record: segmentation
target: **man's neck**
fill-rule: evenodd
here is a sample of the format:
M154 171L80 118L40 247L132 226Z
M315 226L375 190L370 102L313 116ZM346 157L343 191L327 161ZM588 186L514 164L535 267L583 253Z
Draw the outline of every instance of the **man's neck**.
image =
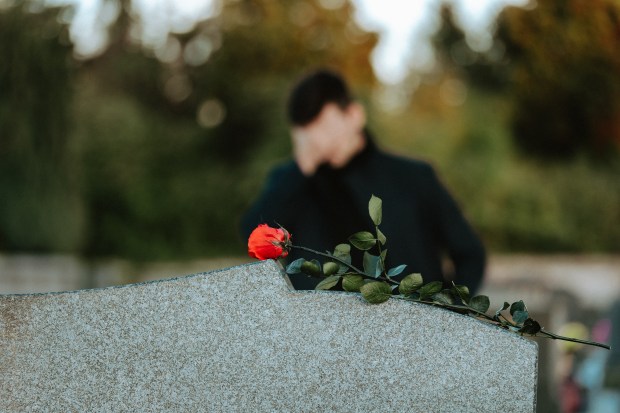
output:
M367 144L367 140L363 130L358 133L352 136L345 146L342 147L340 153L329 163L332 167L337 169L341 168L345 166L357 155L363 151Z

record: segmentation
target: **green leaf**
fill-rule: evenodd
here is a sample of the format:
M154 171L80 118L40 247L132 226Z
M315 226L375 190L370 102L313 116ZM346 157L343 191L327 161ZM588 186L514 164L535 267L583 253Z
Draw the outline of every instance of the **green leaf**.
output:
M339 258L350 257L351 247L349 244L343 243L339 244L335 247L333 255Z
M385 262L387 254L387 249L386 249L381 252L380 256L383 262Z
M457 285L453 283L453 289L456 294L461 300L464 304L468 303L470 299L470 295L469 290L467 286Z
M386 245L385 244L387 241L387 239L385 235L378 229L380 228L376 228L377 236L377 238L382 245Z
M351 248L350 244L340 244L335 247L334 251L333 256L349 264L352 262L350 254ZM346 265L340 263L338 273L341 274L347 272L350 268Z
M519 331L520 333L534 335L541 331L542 328L538 322L530 318L528 318L524 321L523 326Z
M382 265L380 257L371 254L367 252L364 252L363 260L363 264L364 272L368 275L375 278L382 274Z
M387 273L388 276L393 277L398 275L402 273L406 267L408 265L403 264L396 267L390 269Z
M382 200L374 195L372 195L368 205L370 217L375 225L376 226L380 226L382 219Z
M323 274L327 276L330 276L336 274L340 267L339 264L329 261L323 264Z
M522 311L516 310L512 316L514 322L519 325L523 324L529 317L529 315L528 311Z
M299 258L290 263L286 268L286 273L289 274L296 274L301 272L301 268L302 264L306 261L304 258Z
M364 250L365 251L370 249L376 245L376 240L373 234L367 231L362 231L356 233L349 237L349 242L356 248L360 250Z
M341 278L341 276L334 275L326 278L319 283L315 288L315 290L328 290L337 285L339 281Z
M342 275L349 271L349 267L345 265L341 264L340 263L338 271L335 273L338 275Z
M454 304L454 298L451 292L451 291L447 289L432 295L432 297L431 297L433 301L442 304L447 304L449 305Z
M300 268L302 272L311 275L320 275L322 274L321 267L320 263L316 260L311 260L313 261L306 261L302 264Z
M344 290L350 292L359 292L362 285L364 285L364 279L361 275L353 274L348 274L343 277L342 285Z
M526 307L523 301L521 300L517 302L514 302L510 307L510 312L511 316L514 316L514 313L517 311L526 311Z
M495 316L497 319L501 313L510 307L510 304L508 302L504 302L503 306L496 311Z
M363 298L367 301L372 304L376 304L384 302L388 300L392 296L392 291L389 284L383 282L379 282L375 281L373 282L367 283L361 286L360 291Z
M488 297L483 295L480 295L472 297L469 303L469 306L475 310L482 313L486 313L488 310L490 305L490 301Z
M400 294L407 295L411 294L418 289L423 285L423 279L420 273L413 273L415 274L410 274L405 277L400 281L399 290Z
M419 290L421 300L429 297L439 292L443 289L443 283L440 281L434 281L422 286Z

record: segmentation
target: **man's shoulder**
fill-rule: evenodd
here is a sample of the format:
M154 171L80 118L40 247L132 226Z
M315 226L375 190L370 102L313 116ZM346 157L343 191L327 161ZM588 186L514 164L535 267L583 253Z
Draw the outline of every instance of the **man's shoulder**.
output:
M424 160L405 156L388 152L381 149L378 153L377 161L380 166L392 172L396 172L406 174L414 174L421 177L430 177L435 174L434 167L428 162Z
M294 160L287 160L279 163L272 167L268 174L268 179L271 181L300 181L304 179L304 177L299 168Z
M286 160L278 163L273 166L270 171L270 175L280 175L297 174L301 173L297 165L294 160Z

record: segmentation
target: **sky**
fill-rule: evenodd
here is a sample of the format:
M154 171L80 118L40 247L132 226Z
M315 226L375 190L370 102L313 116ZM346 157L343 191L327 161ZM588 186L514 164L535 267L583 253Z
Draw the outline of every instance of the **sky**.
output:
M438 10L441 0L352 0L355 7L355 18L362 27L380 33L379 42L372 55L372 62L376 75L384 83L399 83L411 69L422 70L431 66L433 62L432 50L428 41L429 36L439 27ZM190 31L195 21L208 17L218 12L217 0L134 0L134 5L150 24L143 29L142 35L146 42L154 44L164 41L168 32L161 27L168 27L178 32ZM105 26L116 18L118 11L109 2L98 22L95 18L103 0L48 0L48 4L76 4L75 16L67 16L71 21L71 31L78 53L86 56L97 53L105 44ZM493 21L505 5L525 6L529 0L446 0L453 5L457 21L466 32L468 42L473 49L483 50L490 45ZM345 0L318 0L324 8L338 8Z
M384 83L397 82L403 79L410 69L423 70L431 65L433 61L432 51L428 39L439 27L438 10L443 2L436 0L355 0L356 10L356 19L362 27L380 32L379 43L372 56L372 63L377 75ZM507 5L526 6L528 0L451 0L457 23L465 30L468 43L473 49L482 51L491 46L493 23L500 11Z

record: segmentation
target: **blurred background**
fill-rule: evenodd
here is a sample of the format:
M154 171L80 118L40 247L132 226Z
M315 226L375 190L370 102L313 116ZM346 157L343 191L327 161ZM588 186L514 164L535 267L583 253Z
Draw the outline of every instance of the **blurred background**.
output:
M611 327L620 290L620 2L616 0L469 0L400 2L388 0L194 0L185 2L130 0L0 0L0 293L26 293L91 288L189 274L247 262L245 242L237 231L240 215L259 192L269 168L288 157L291 149L283 108L291 84L304 70L324 64L342 71L369 112L370 126L380 145L390 151L430 161L483 238L491 256L484 290L493 304L523 299L545 327L610 341L619 336ZM610 354L542 341L538 411L612 411L599 406L620 406L613 381L605 371Z

